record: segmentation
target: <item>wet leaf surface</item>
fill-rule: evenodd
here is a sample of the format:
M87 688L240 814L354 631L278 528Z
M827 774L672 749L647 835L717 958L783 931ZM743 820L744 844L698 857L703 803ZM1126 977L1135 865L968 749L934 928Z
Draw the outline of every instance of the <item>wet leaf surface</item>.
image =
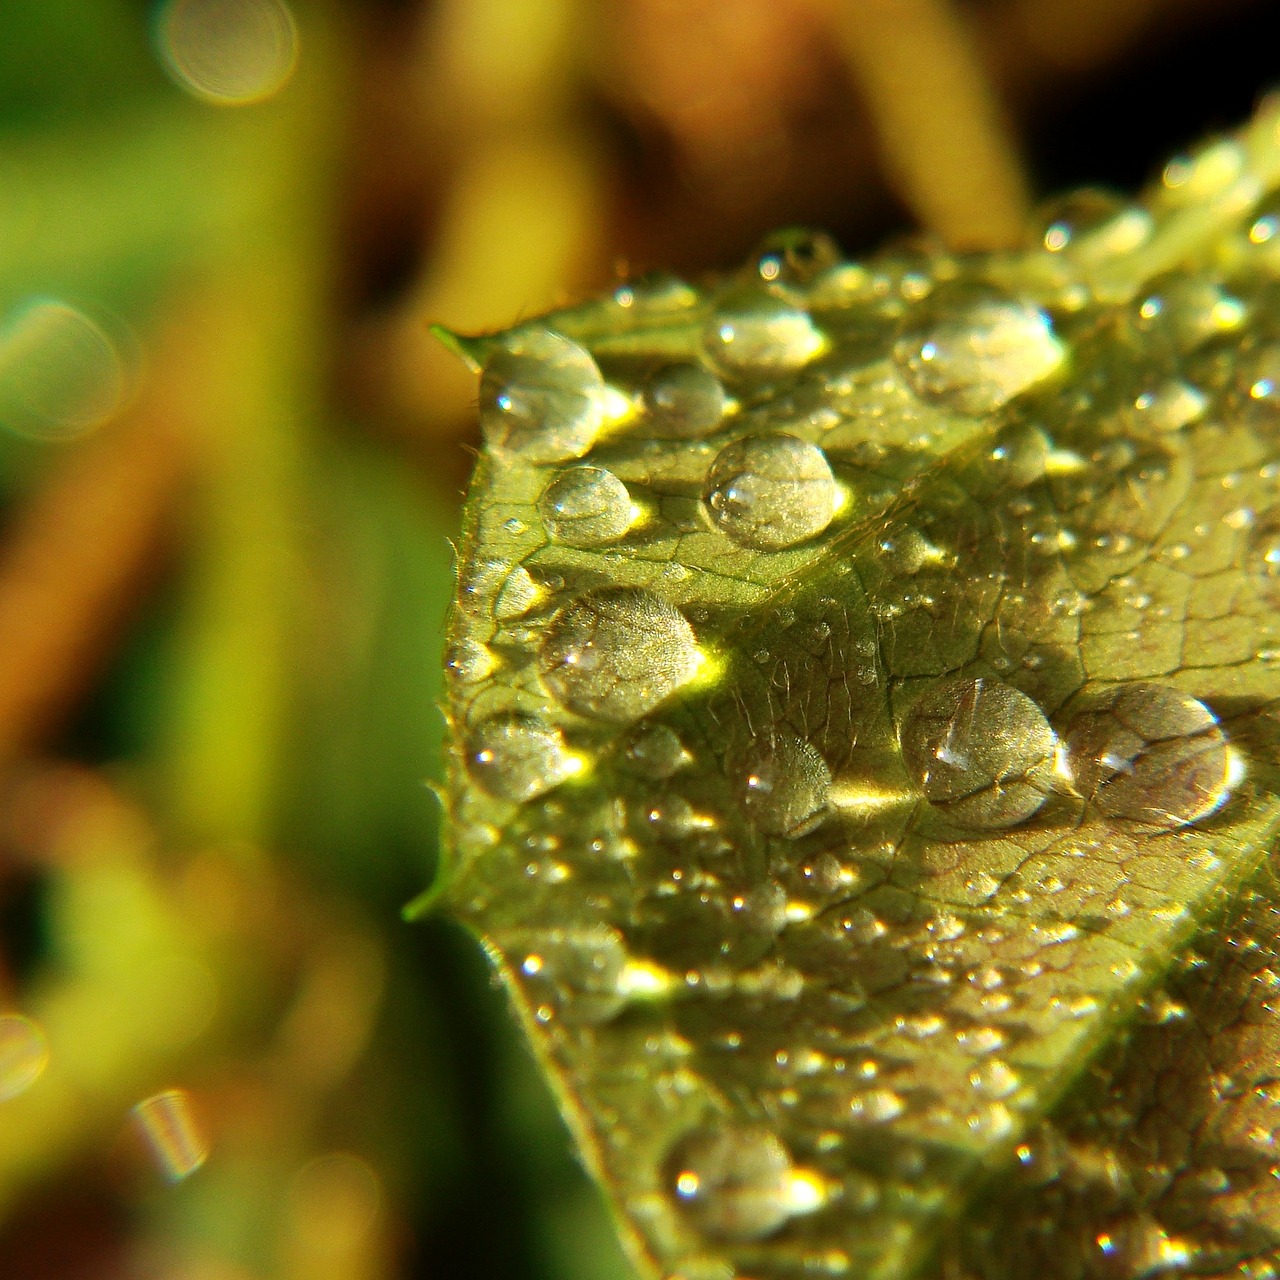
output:
M959 259L922 247L851 265L821 237L776 239L739 276L702 290L655 278L494 337L448 340L478 368L485 449L468 504L450 643L449 906L484 939L591 1168L607 1189L640 1269L680 1277L1136 1277L1176 1272L1270 1277L1280 1240L1280 1091L1272 1001L1280 915L1268 858L1280 816L1280 305L1280 110L1269 108L1243 134L1172 163L1142 206L1090 194L1054 205L1021 254Z

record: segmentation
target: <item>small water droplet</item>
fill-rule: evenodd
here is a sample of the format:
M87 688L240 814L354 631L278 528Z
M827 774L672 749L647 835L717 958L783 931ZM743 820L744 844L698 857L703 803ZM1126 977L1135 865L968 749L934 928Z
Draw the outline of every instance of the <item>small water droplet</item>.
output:
M1273 506L1258 516L1250 532L1248 543L1247 566L1258 591L1262 598L1271 605L1280 607L1280 506Z
M855 1120L873 1124L887 1123L899 1117L906 1110L906 1105L901 1096L891 1089L878 1088L859 1093L854 1095L850 1102L849 1109L851 1117Z
M1207 144L1192 155L1175 157L1166 164L1162 176L1163 195L1167 203L1181 206L1204 203L1221 194L1244 173L1247 162L1243 147L1233 139L1225 139Z
M812 744L784 731L752 745L741 767L739 791L744 809L758 828L766 834L795 839L815 829L826 814L832 775L826 761Z
M730 373L742 375L783 373L801 368L825 348L825 339L806 312L766 292L747 290L726 295L719 300L704 332L704 346L718 366Z
M1105 816L1154 831L1175 829L1207 818L1225 803L1241 779L1242 767L1211 711L1197 699L1170 686L1141 682L1114 689L1073 720L1065 739L1074 784Z
M909 384L922 399L942 402L966 414L987 415L1054 372L1063 361L1064 351L1044 313L1030 305L987 290L975 290L968 286L942 286L917 310L908 315L906 327L894 345L893 354Z
M1245 319L1246 309L1240 300L1226 293L1218 283L1204 276L1172 271L1163 274L1151 281L1137 303L1137 324L1140 329L1163 337L1179 351L1188 352L1215 335L1238 329Z
M581 762L567 750L560 730L534 717L515 713L502 713L482 721L471 731L467 741L467 760L469 769L478 784L495 797L515 802L523 802L544 794L581 770Z
M493 656L486 646L468 638L461 638L450 646L446 656L446 667L451 677L460 683L466 684L475 683L487 677L493 670L495 665Z
M1112 193L1093 189L1086 189L1048 203L1042 207L1036 219L1035 241L1049 252L1060 253L1069 250L1072 257L1088 263L1097 262L1133 251L1148 239L1153 228L1153 220L1146 210L1127 203Z
M591 591L572 602L549 627L539 654L541 674L554 696L569 710L598 719L628 722L645 714L696 676L703 662L692 628L677 607L642 588L622 587Z
M521 617L530 610L540 597L541 591L528 572L523 566L515 566L505 578L494 602L494 617L500 621L508 621Z
M761 1240L775 1233L792 1217L815 1207L814 1198L797 1187L797 1180L813 1182L797 1172L785 1146L775 1134L766 1128L728 1126L696 1129L677 1141L666 1161L664 1180L678 1209L702 1233L716 1239L738 1242Z
M581 465L566 469L555 478L539 499L538 510L548 534L554 541L576 548L588 549L606 544L622 536L632 524L634 511L630 495L624 483L608 470L590 465Z
M628 768L641 776L655 780L665 780L692 761L692 756L685 748L676 732L668 726L659 724L638 725L622 742L623 758Z
M904 760L930 803L961 825L988 828L1010 827L1031 817L1046 800L1057 765L1057 738L1040 708L1026 694L989 678L961 678L940 685L921 696L906 715L900 735Z
M662 438L693 439L708 435L719 427L726 409L726 396L720 380L707 369L693 363L675 363L657 369L645 382L642 394L646 428L651 435Z
M487 444L493 452L538 464L557 462L579 457L590 449L603 422L607 398L605 385L594 359L584 348L555 332L533 327L506 336L486 361L480 384L480 423Z
M620 990L620 981L628 959L623 940L617 930L604 924L576 928L552 930L530 938L524 956L516 956L530 1005L547 1005L566 1023L574 1025L600 1025L612 1019L626 1004L626 995Z
M1154 390L1145 392L1138 396L1134 406L1141 422L1148 423L1158 431L1167 432L1179 430L1200 419L1204 413L1208 403L1207 397L1196 388L1181 380L1174 379L1164 383Z
M761 281L768 285L796 288L804 288L840 261L840 249L827 233L806 228L787 228L770 234L758 247L755 258L755 270Z
M841 495L824 453L815 446L789 435L748 436L725 447L713 462L704 487L702 501L711 522L739 545L762 550L778 550L796 545L822 533L836 515Z

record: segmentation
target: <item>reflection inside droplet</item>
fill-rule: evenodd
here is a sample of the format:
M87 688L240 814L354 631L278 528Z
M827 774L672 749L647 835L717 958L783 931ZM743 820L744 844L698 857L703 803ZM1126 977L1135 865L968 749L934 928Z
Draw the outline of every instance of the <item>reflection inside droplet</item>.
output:
M176 82L192 95L217 106L250 105L277 94L291 78L298 61L298 30L292 14L284 0L170 0L159 15L156 29L160 58Z
M19 1014L0 1014L0 1102L9 1101L26 1092L42 1075L47 1065L49 1055L47 1041L41 1028L29 1018Z
M123 409L130 392L130 378L119 348L103 328L82 311L60 300L40 299L25 304L0 330L0 422L16 434L43 439L73 438L102 425Z
M209 1143L194 1113L190 1097L184 1090L176 1089L159 1093L141 1101L134 1108L135 1121L158 1167L167 1179L174 1182L183 1180L198 1170L208 1159Z

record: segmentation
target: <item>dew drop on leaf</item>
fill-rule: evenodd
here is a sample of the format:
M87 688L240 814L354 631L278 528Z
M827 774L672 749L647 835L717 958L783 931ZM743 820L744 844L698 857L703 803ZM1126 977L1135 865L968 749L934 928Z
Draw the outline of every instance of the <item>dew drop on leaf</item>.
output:
M534 717L513 713L504 713L487 718L474 727L468 738L468 765L473 778L492 796L514 802L523 802L548 792L579 770L578 761L567 749L560 730Z
M1151 216L1145 209L1128 203L1113 193L1096 189L1085 189L1048 202L1038 211L1034 241L1053 254L1071 249L1072 254L1087 261L1098 261L1133 251L1149 238L1154 225Z
M1095 803L1105 817L1155 831L1174 829L1200 821L1222 807L1242 778L1242 766L1213 713L1197 699L1170 686L1140 681L1114 690L1073 720L1065 736L1069 765L1076 788Z
M593 548L616 540L626 532L633 520L633 505L626 485L611 472L600 467L581 465L567 468L555 478L539 499L538 510L548 534L554 541L576 548Z
M827 459L820 449L791 435L748 436L726 446L716 457L707 475L702 501L711 522L739 545L760 550L778 550L794 546L822 533L834 518L841 496Z
M723 386L713 373L699 365L689 362L667 364L657 369L646 379L641 396L645 429L657 438L694 439L711 433L719 427L726 411L726 398Z
M704 332L704 346L717 365L730 373L743 375L780 373L801 368L824 349L825 339L806 312L766 292L754 289L725 295L718 302Z
M454 680L464 684L472 684L484 679L493 671L495 663L492 654L487 647L476 640L464 637L457 640L449 647L445 657L446 669Z
M892 351L909 384L923 399L939 402L974 416L990 413L1053 373L1063 361L1064 351L1044 313L1032 305L983 289L960 286L939 288L910 316Z
M598 367L587 350L552 330L538 328L521 329L501 341L485 363L480 383L480 421L486 444L496 454L538 464L562 461L582 456L591 448L605 416L606 389Z
M591 591L577 598L550 624L539 654L540 671L548 687L564 708L582 715L612 721L628 722L641 717L694 678L703 662L692 627L676 606L643 588L621 587Z
M829 767L815 746L789 733L784 732L756 743L748 753L741 769L740 797L747 814L763 833L793 839L802 836L820 824L827 809L832 776Z
M563 929L530 938L528 951L520 960L520 973L532 1005L549 1009L567 1023L574 1025L599 1025L614 1017L626 1004L626 996L620 989L620 980L628 958L621 935L610 926L598 925L572 929Z
M655 781L667 779L692 760L676 732L668 726L659 724L644 724L636 727L623 742L623 757L626 765L632 772Z
M1001 828L1017 824L1034 815L1046 800L1057 754L1057 737L1041 709L1031 698L1008 685L989 678L957 678L924 693L910 709L901 728L901 745L906 766L932 805L958 824L981 828Z
M755 257L755 270L761 281L768 285L803 288L811 284L817 277L840 261L840 251L832 237L823 232L807 228L788 228L771 234L758 245Z
M771 1236L797 1212L796 1171L786 1147L774 1133L766 1128L727 1126L695 1129L680 1139L668 1155L664 1180L677 1208L697 1230L710 1237L730 1241L753 1241Z

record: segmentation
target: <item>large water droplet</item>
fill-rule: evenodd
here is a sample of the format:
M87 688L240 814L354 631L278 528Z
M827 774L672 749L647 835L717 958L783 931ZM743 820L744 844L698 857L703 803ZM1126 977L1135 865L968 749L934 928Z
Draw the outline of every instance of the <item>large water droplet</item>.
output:
M826 813L832 776L826 761L812 744L786 732L780 732L771 739L754 743L742 767L739 791L743 806L757 827L767 834L795 839L817 828Z
M839 508L840 492L824 453L815 446L790 435L747 436L726 446L715 459L707 475L702 500L712 523L738 544L760 550L776 550L794 546L824 532Z
M622 587L596 590L579 597L559 615L548 630L539 654L541 672L550 690L566 708L583 715L614 721L629 721L642 716L697 675L702 659L692 627L676 607L646 589Z
M1154 831L1174 829L1202 820L1221 808L1241 779L1241 765L1212 712L1196 698L1169 686L1152 683L1135 683L1110 691L1089 710L1074 718L1065 740L1074 784L1105 816Z
M579 457L590 449L603 422L607 391L595 361L584 348L551 330L532 328L515 332L502 340L485 364L480 387L480 424L489 448L499 454L517 456L530 463L550 463Z
M663 438L689 439L702 437L716 430L722 421L726 406L725 392L718 378L706 368L690 363L675 363L658 368L646 381L641 395L648 434Z
M1211 278L1178 271L1169 271L1153 279L1136 304L1136 322L1139 329L1162 337L1180 352L1189 352L1210 338L1239 328L1246 316L1245 305Z
M632 523L634 509L626 485L611 472L598 467L583 465L564 470L546 489L539 500L538 510L550 537L557 542L576 548L588 549L603 545L622 536Z
M768 293L746 291L722 297L704 331L704 345L719 367L738 374L776 374L795 370L805 365L825 347L825 340L806 312Z
M1003 828L1026 820L1042 806L1050 790L1057 756L1057 738L1039 706L1021 691L989 678L958 678L924 693L911 708L902 725L900 737L904 760L929 801L950 819L962 825L983 828Z
M470 733L467 743L467 760L470 771L480 785L495 797L515 802L527 801L551 790L580 769L580 761L567 750L560 730L534 717L515 713L502 713L480 722Z
M761 1127L723 1127L696 1129L678 1141L667 1158L664 1181L678 1208L698 1230L711 1237L728 1241L751 1241L763 1239L777 1231L791 1216L813 1206L797 1193L797 1174L786 1148L774 1133Z
M917 312L910 315L907 326L893 347L894 356L911 386L921 398L943 402L964 413L975 415L990 413L1055 371L1061 363L1065 352L1054 334L1048 318L1034 306L989 291L940 287Z
M566 1023L581 1025L600 1025L615 1016L627 1001L618 984L628 959L623 941L617 930L603 924L578 928L553 930L529 941L525 954L515 957L527 990L530 1004L536 1007L548 1006Z

